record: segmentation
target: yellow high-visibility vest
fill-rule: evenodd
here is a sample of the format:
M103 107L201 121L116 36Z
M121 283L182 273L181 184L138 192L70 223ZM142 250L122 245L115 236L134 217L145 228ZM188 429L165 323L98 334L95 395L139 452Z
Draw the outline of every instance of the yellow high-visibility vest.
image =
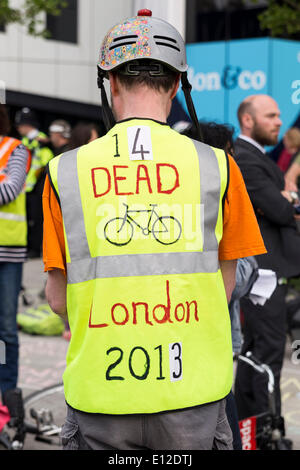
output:
M15 200L7 204L0 206L0 246L14 246L23 247L27 245L27 233L26 210L25 192L22 190ZM13 151L17 146L21 144L19 140L9 137L5 137L0 144L0 182L5 180L7 176L6 174L6 170L8 163ZM24 162L25 166L28 162ZM27 170L29 168L27 164Z
M47 135L40 131L35 139L31 140L27 137L22 138L22 143L31 151L32 157L30 169L27 176L25 189L27 193L31 192L34 188L41 173L48 163L53 157L54 155L52 151L49 147L41 146L41 143L39 139L47 139Z
M117 124L103 137L89 144L55 158L49 164L49 174L61 204L65 235L67 270L67 311L72 335L68 352L64 381L66 400L70 406L85 412L115 414L153 413L196 406L222 399L229 393L232 385L232 351L230 321L224 286L218 259L218 248L223 229L222 202L227 186L227 160L224 152L192 140L173 131L169 126L147 119L130 119Z

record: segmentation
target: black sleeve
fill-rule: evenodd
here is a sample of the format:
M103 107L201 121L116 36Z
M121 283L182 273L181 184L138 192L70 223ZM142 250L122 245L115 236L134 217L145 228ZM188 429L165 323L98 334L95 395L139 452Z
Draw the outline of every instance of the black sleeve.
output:
M56 197L59 204L60 206L60 201L59 196L53 183L51 177L49 169L49 162L46 167L46 173L49 179L50 184L53 191Z
M281 226L288 225L294 220L294 209L291 203L282 195L280 190L264 169L256 163L249 163L245 164L239 159L238 164L240 168L253 206L256 211L259 209L263 214L263 216L270 220L271 222Z
M224 211L224 205L228 190L230 177L230 171L229 158L227 153L225 152L226 159L227 171L227 182L225 190L222 201L223 213Z

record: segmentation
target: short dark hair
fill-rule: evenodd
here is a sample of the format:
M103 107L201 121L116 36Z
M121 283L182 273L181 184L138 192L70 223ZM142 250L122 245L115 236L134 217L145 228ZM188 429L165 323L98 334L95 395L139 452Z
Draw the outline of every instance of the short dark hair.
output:
M68 145L68 150L72 150L84 145L88 143L91 137L92 130L95 129L97 132L99 136L100 132L96 124L92 123L82 122L78 122L72 130L70 139Z
M125 88L129 90L137 86L142 85L154 90L159 91L163 90L166 92L170 91L175 85L178 78L179 74L178 72L173 70L168 67L163 67L164 75L156 76L150 75L148 71L142 71L137 75L131 75L124 73L126 67L126 63L125 66L119 68L111 72L117 76L120 82ZM142 62L149 64L151 61L145 61ZM139 63L142 63L140 60Z
M233 152L233 139L234 129L232 126L224 124L219 124L214 122L210 122L200 121L199 123L202 133L203 139L203 143L218 148L222 149L232 154ZM195 140L199 140L197 130L194 125L191 125L181 133Z
M7 110L5 106L6 105L0 104L0 135L2 136L6 136L10 131L11 127L9 118Z

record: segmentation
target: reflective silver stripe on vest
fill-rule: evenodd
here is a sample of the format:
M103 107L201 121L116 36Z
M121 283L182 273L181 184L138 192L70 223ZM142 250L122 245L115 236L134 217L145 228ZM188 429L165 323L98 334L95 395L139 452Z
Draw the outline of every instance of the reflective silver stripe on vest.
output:
M0 149L0 160L6 152L7 152L14 140L15 139L10 138L4 145L3 143Z
M0 219L9 220L19 222L24 222L26 221L26 217L21 215L18 215L13 213L1 212L1 209L0 211Z
M193 140L193 142L196 148L199 160L200 174L201 205L205 200L204 209L204 235L203 239L204 243L203 247L203 251L214 251L218 250L218 242L216 237L215 230L219 211L221 184L221 180L219 166L217 158L212 148L200 142Z
M183 253L165 253L106 256L79 260L74 261L67 266L69 284L77 283L90 280L97 278L104 278L138 276L142 276L172 274L184 274L208 272L216 272L218 269L218 252L185 252Z
M57 176L58 189L61 205L71 262L67 264L67 275L69 284L82 282L98 278L138 276L189 273L217 272L219 266L218 257L218 244L215 233L215 229L219 212L220 196L220 172L216 155L211 148L197 141L193 141L199 158L200 178L201 204L205 201L204 206L204 252L198 252L138 254L124 255L91 257L85 227L79 184L77 165L77 149L63 154L58 163Z
M77 165L77 149L64 153L60 160L58 166L58 186L59 194L69 250L71 261L75 261L76 259L89 258L91 257L86 234L83 212L79 184Z

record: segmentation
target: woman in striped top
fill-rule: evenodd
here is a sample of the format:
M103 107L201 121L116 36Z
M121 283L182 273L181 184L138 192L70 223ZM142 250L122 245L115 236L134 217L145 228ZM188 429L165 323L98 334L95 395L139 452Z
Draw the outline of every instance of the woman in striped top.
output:
M0 357L0 388L3 400L5 403L5 393L9 390L16 388L18 377L18 336L16 319L18 300L21 284L23 263L26 258L26 219L24 186L27 172L29 168L30 157L27 150L20 141L6 136L10 129L9 121L5 106L1 104L0 109L0 334L1 350L5 349L5 357Z

